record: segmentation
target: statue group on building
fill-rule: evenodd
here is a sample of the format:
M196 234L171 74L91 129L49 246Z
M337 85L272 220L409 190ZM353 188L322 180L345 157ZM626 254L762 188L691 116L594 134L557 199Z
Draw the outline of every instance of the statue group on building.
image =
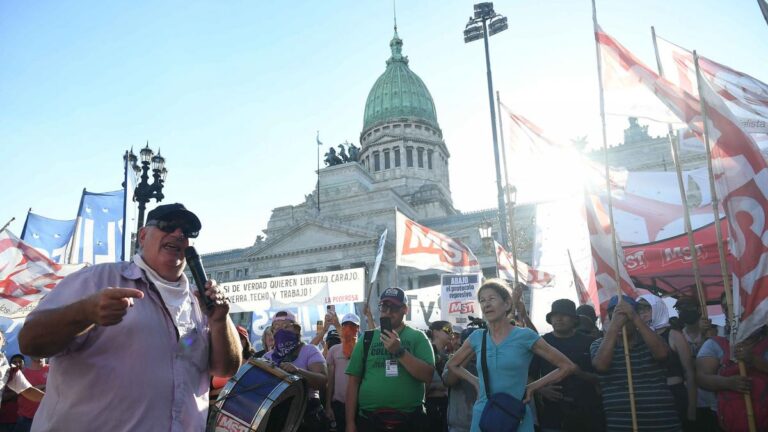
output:
M339 151L337 152L333 147L329 147L328 152L324 154L325 158L324 161L326 166L333 166L349 162L357 162L359 157L360 148L345 140L345 143L338 145Z

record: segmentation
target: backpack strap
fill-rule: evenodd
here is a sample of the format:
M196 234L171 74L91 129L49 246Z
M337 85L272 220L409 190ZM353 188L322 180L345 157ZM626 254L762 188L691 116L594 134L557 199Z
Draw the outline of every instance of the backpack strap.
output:
M368 330L364 333L363 342L363 351L362 366L362 370L360 378L360 384L361 384L366 372L366 366L370 348L373 338L374 330Z
M482 338L483 336L481 347L481 364L482 368L485 391L487 399L490 399L490 393L488 372L486 351L487 345L487 338L488 330L484 328Z

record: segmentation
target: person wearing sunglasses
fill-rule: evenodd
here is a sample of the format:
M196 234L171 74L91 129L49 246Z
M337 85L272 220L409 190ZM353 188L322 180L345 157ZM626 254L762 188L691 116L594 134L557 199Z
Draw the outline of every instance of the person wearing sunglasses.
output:
M434 355L431 345L424 332L406 325L404 319L408 311L407 299L404 291L396 286L384 290L379 299L379 310L381 314L381 327L365 335L362 343L356 343L346 370L348 377L345 407L346 408L346 432L419 432L428 430L423 424L425 418L423 408L425 392L425 384L430 382L434 373Z
M184 273L186 264L184 251L201 230L201 223L196 215L178 203L158 206L147 214L147 223L138 231L139 249L131 261L93 265L68 276L43 298L37 308L29 314L19 336L20 350L27 355L50 358L47 393L34 418L31 430L124 431L149 430L203 430L206 422L210 376L233 376L241 363L242 350L237 331L228 314L230 306L214 280L207 283L205 293L213 302L210 309L201 301Z

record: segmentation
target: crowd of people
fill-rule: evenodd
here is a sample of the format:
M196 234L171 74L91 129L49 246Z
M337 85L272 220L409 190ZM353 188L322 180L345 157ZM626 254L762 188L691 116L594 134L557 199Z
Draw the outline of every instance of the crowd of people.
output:
M0 357L0 377L4 390L0 414L0 431L204 431L217 395L249 359L262 359L304 382L306 403L298 429L303 432L434 431L493 431L516 425L517 431L631 431L636 426L639 431L748 431L747 399L752 399L752 418L758 430L768 430L768 339L765 327L732 348L724 330L710 324L694 298L680 298L675 305L678 317L670 318L666 303L654 295L611 298L601 327L594 308L564 299L554 301L546 318L553 330L541 336L530 320L521 299L522 285L512 289L505 280L484 280L477 297L484 318L462 328L445 321L432 321L426 329L413 328L404 321L409 309L406 293L398 287L385 288L378 300L379 322L366 307L366 332L361 332L361 319L352 312L339 317L331 306L312 341L303 342L301 324L288 309L275 313L255 349L247 330L231 322L228 302L214 281L209 281L202 294L192 288L184 272L185 249L202 228L199 219L181 204L167 204L148 212L146 226L139 231L140 251L128 262L96 265L65 278L28 317L19 335L19 349L31 359L26 368L24 356ZM746 366L745 377L736 362Z

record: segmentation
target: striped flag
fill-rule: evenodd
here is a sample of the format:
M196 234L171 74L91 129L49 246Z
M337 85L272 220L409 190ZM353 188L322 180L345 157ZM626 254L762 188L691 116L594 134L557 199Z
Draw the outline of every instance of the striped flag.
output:
M0 234L0 316L12 318L20 318L26 316L47 293L57 285L59 281L67 275L84 267L86 265L63 265L55 263L35 248L20 240L8 230L2 230Z
M704 77L701 82L702 92L700 96L708 114L707 122L710 136L713 142L712 159L714 174L726 213L729 227L729 249L733 258L729 264L733 273L734 313L739 323L735 342L743 341L768 321L768 249L764 240L768 237L768 166L753 138L740 127L739 122L717 93L709 79ZM644 65L630 52L607 34L598 29L596 37L608 57L625 69L625 73L648 88L698 135L704 136L703 119L700 101L688 93L682 91Z
M543 288L548 286L554 281L554 275L531 267L521 260L517 260L517 264L518 280L523 281L533 288ZM513 281L515 280L514 271L515 267L513 254L509 252L501 245L494 240L498 273L500 278Z

